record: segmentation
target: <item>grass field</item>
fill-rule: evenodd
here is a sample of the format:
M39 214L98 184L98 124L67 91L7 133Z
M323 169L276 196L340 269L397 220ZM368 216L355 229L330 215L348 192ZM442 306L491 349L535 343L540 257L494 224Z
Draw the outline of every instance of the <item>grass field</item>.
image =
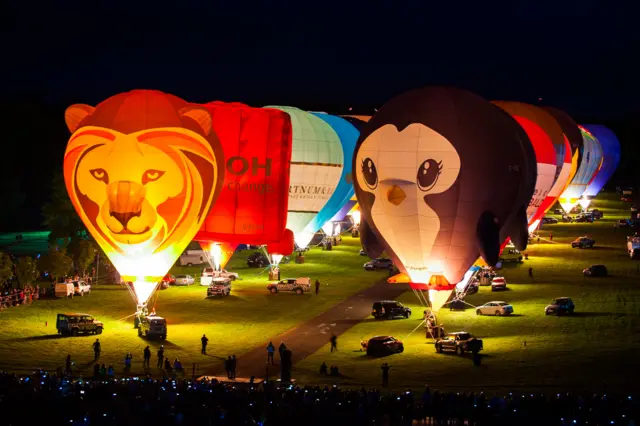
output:
M157 304L157 314L166 317L169 325L167 342L164 342L167 357L179 357L184 364L198 363L200 372L205 371L223 355L240 354L264 342L268 339L320 314L348 296L365 288L385 274L364 272L361 266L367 259L358 255L360 242L346 237L345 244L337 246L331 252L313 248L307 255L305 264L299 265L292 263L281 266L281 278L305 276L321 280L321 290L319 296L307 294L300 296L284 293L272 295L266 290L268 273L246 266L246 257L254 250L237 253L226 267L239 273L242 279L233 283L232 295L224 298L206 299L206 287L195 285L188 287L173 287L160 292ZM105 323L105 331L100 337L104 362L119 367L123 365L124 355L130 351L140 360L144 346L150 344L155 359L155 350L162 342L141 340L133 328L133 317L123 319L135 311L135 306L128 292L119 286L96 286L91 295L84 298L45 300L37 301L30 305L6 309L0 313L0 369L29 372L38 367L52 369L63 364L67 354L71 353L79 371L89 371L93 357L91 346L96 337L59 338L56 334L55 321L57 313L71 311L91 314ZM200 338L205 332L210 340L208 352L217 356L200 356ZM173 273L187 273L198 277L203 267L175 267Z
M317 374L320 363L337 364L345 377L338 380L343 384L379 385L381 362L388 362L391 366L391 385L416 388L428 384L439 388L528 389L573 388L614 391L634 387L633 377L640 377L637 359L640 348L640 262L629 260L625 250L626 230L613 230L614 221L627 215L628 207L610 197L593 203L604 212L606 218L593 224L563 224L545 225L540 234L542 242L528 247L529 260L517 265L508 265L502 270L509 283L509 291L491 294L490 288L481 287L479 293L468 297L468 302L476 306L492 300L505 300L513 304L516 313L510 317L477 317L473 308L460 312L441 311L439 317L447 331L468 330L484 340L483 366L475 368L469 358L438 354L420 326L423 308L411 291L404 293L399 299L412 307L414 314L410 320L377 321L369 318L338 338L340 352L331 354L328 346L294 366L294 377L301 383L326 383L335 380ZM168 357L179 357L187 367L196 362L203 373L219 358L199 355L199 338L205 332L210 339L209 353L219 356L242 353L326 310L349 295L368 287L384 273L364 273L361 265L366 259L358 255L359 242L345 237L345 243L328 252L313 249L304 265L282 265L282 277L308 276L323 283L320 296L284 294L271 295L266 292L266 276L246 267L244 260L249 252L236 253L228 268L240 273L244 280L234 283L232 297L207 301L204 287L172 288L160 293L157 312L169 319L169 336L165 346ZM49 369L61 366L67 353L71 353L77 368L89 370L92 358L91 344L96 337L58 338L55 334L55 316L56 312L77 311L91 313L106 323L105 332L101 337L104 359L121 371L125 353L131 351L135 355L133 372L139 371L141 351L147 343L155 350L159 343L140 340L132 326L132 319L119 320L132 312L133 304L127 292L114 286L98 289L85 299L36 301L32 305L8 309L0 313L0 368L24 372L40 367ZM359 349L361 339L387 333L405 341L405 353L378 359L367 358ZM544 316L543 309L552 298L570 295L576 304L576 314L569 317ZM584 279L581 270L594 263L605 263L612 277ZM594 249L571 249L569 242L586 233L597 241ZM198 275L199 268L173 270ZM533 267L534 282L527 275L528 267ZM547 241L551 231L554 240Z
M468 330L484 340L484 353L482 367L474 367L470 358L436 354L432 341L425 338L425 329L421 327L411 333L421 322L422 307L412 292L405 293L400 300L412 307L414 315L408 320L378 321L371 319L357 325L339 338L339 353L330 354L328 346L297 365L295 377L302 382L327 382L316 373L321 362L338 365L346 377L340 382L358 385L380 385L380 364L387 361L392 367L390 375L392 384L415 388L428 384L442 388L531 388L583 388L613 391L635 387L634 377L639 377L640 369L636 361L640 350L640 262L630 260L626 253L626 236L630 231L614 230L613 224L616 219L629 216L621 203L610 200L593 203L605 213L605 219L592 224L561 224L545 225L539 235L544 239L553 233L552 242L542 240L540 244L533 244L528 248L529 260L517 265L508 265L502 271L509 284L509 291L493 294L488 287L481 287L479 293L467 297L467 301L476 306L492 300L503 300L513 303L515 314L509 317L476 316L474 309L450 312L446 307L438 314L447 331ZM405 341L405 353L379 359L371 359L358 350L361 339L382 334L390 335ZM571 296L576 304L576 313L570 317L544 316L544 308L554 297ZM584 279L581 270L593 263L605 263L612 277ZM595 239L597 248L583 250L571 248L569 243L577 237L587 234ZM533 267L534 283L528 276L528 267Z

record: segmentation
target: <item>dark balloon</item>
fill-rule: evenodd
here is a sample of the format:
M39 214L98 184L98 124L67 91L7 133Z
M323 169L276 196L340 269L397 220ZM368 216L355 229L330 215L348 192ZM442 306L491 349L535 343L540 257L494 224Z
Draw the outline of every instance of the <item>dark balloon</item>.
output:
M502 232L507 232L517 244L526 246L527 227L526 208L533 193L536 177L536 160L532 145L524 131L510 115L479 96L460 89L429 87L404 93L385 104L361 131L353 162L355 191L363 216L360 229L365 252L376 255L382 247L413 283L432 283L434 277L443 275L449 283L458 283L481 253L487 264L494 265L498 259Z

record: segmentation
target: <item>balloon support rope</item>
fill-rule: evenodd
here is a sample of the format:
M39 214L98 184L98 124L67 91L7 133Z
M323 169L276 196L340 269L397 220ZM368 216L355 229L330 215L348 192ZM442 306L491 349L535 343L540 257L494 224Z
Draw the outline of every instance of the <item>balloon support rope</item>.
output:
M129 315L118 320L118 321L122 321L126 320L131 317L137 314L135 313L130 315Z
M405 340L419 328L423 326L426 322L426 317L425 319L421 321L421 323L417 326L408 334L402 339Z

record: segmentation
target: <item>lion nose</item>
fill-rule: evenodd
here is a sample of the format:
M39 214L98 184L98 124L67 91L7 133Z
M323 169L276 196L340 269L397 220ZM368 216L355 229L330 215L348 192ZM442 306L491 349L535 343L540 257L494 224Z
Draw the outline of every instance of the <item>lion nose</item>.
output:
M406 197L406 193L397 185L394 184L388 191L387 194L387 198L389 202L397 206L399 206L403 201Z
M132 218L140 215L145 197L146 193L145 187L139 183L128 181L118 181L108 185L107 189L109 204L110 215L120 222L126 228L128 221Z

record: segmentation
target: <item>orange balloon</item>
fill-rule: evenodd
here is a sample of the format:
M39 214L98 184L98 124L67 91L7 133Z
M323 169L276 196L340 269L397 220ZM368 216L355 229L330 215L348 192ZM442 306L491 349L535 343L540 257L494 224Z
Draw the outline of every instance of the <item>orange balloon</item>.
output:
M72 105L66 110L65 120L72 134L65 153L63 170L67 191L80 218L125 281L133 283L138 304L145 304L158 284L200 228L220 190L223 156L219 141L212 129L210 113L204 108L190 105L180 98L157 91L136 90L112 96L95 107L87 105Z

